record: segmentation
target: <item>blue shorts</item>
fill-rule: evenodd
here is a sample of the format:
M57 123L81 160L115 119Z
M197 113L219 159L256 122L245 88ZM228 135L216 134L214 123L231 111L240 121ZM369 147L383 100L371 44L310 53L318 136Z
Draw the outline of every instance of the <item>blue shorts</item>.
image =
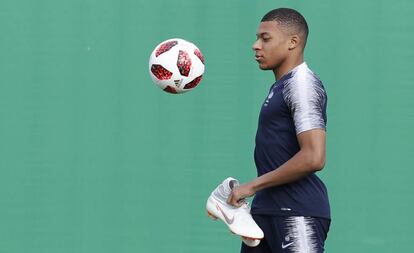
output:
M253 215L254 219L264 233L264 238L257 247L249 247L242 242L241 253L320 253L324 252L324 243L326 239L330 224L330 220L328 219L311 217L295 216L282 216L260 215Z

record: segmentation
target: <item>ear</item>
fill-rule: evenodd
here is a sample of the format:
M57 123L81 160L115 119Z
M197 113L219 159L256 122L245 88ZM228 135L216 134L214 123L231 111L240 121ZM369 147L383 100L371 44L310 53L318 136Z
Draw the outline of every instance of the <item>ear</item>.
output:
M299 45L300 41L300 37L297 35L293 35L291 36L290 37L290 38L288 42L288 49L291 50L295 49Z

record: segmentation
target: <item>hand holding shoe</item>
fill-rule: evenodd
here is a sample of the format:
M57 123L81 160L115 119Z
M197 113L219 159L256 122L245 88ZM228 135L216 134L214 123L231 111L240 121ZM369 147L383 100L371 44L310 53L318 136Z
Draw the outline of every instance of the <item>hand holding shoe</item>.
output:
M255 191L252 184L250 183L245 183L247 184L242 184L234 187L231 192L227 200L227 203L236 207L240 207L243 205L245 197L246 198L252 196L255 194Z

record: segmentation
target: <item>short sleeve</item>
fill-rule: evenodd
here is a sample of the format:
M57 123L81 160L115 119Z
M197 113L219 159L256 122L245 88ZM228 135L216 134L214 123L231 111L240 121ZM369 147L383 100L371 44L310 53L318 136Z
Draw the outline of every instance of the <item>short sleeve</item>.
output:
M297 134L314 129L321 129L326 130L326 111L327 95L321 82L312 72L308 72L299 76L295 76L286 82L283 91L283 97L291 112Z

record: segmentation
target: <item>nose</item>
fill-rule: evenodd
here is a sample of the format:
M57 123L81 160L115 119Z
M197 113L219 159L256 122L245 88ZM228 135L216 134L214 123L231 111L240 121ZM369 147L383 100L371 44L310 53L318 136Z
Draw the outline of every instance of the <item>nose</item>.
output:
M252 46L252 50L256 51L261 49L261 45L260 40L256 40L253 44Z

